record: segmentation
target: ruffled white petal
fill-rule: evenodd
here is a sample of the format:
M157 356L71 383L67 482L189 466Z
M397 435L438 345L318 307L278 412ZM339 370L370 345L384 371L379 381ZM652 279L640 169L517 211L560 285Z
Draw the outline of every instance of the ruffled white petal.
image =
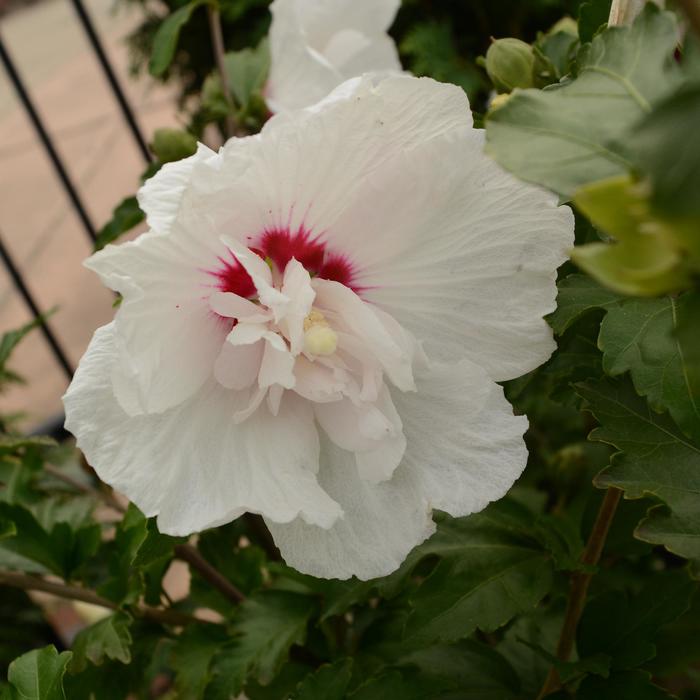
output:
M315 405L315 413L317 421L329 437L337 446L354 453L360 478L376 483L389 479L402 459L406 446L406 439L403 432L401 419L395 408L387 389L383 387L376 402L372 404L355 403L349 399Z
M266 99L271 109L276 112L306 107L320 100L344 80L371 71L401 71L401 66L394 42L386 33L396 14L399 4L398 0L327 0L323 2L303 0L275 0L270 7L273 16L270 33L271 68L266 91Z
M219 158L217 153L200 143L195 154L179 161L164 164L158 172L146 181L137 194L139 205L146 215L147 222L153 232L168 233L177 214L184 192L190 181L193 170L198 163L207 162L214 168Z
M113 376L116 392L122 407L131 415L160 412L177 405L197 391L210 376L229 326L209 310L207 276L201 269L211 264L212 256L195 241L183 236L153 233L118 246L108 246L85 261L85 266L98 273L104 284L124 296L115 317L118 360L114 363Z
M418 391L414 394L392 392L395 405L402 419L407 440L406 453L398 471L408 470L433 508L445 511L456 517L478 512L491 502L504 496L525 469L528 454L523 437L529 423L524 416L514 416L512 408L503 395L503 390L479 367L465 360L455 365L435 365L417 376Z
M412 369L415 347L413 340L408 336L397 332L394 322L387 319L380 309L376 311L349 288L339 283L322 279L314 280L317 307L328 317L335 329L360 342L374 355L387 375L396 386L405 391L415 390Z
M354 575L363 580L387 575L396 569L414 547L432 534L435 528L430 516L429 507L413 474L400 468L390 481L373 484L360 478L352 453L339 449L327 439L322 439L319 482L328 494L342 505L344 515L330 528L310 526L298 519L289 524L279 525L265 519L286 563L304 572L319 577L347 579Z
M148 517L158 515L158 528L166 534L185 535L227 522L247 511L263 514L274 522L282 523L297 519L329 528L341 514L340 506L318 486L314 472L318 469L318 438L310 406L288 394L283 399L278 417L273 417L263 405L242 425L233 424L232 416L247 398L245 394L224 389L215 382L209 382L191 399L164 413L131 418L126 415L114 398L111 382L111 367L115 360L114 323L97 330L64 399L67 429L77 436L78 445L103 480L128 496Z
M462 129L401 154L365 179L332 228L333 239L344 249L351 249L359 271L357 282L363 289L363 297L376 303L424 343L429 355L449 363L465 357L482 366L497 381L515 378L545 362L555 347L551 331L542 318L555 308L557 267L564 262L573 243L573 215L568 207L558 206L554 195L515 180L483 153L483 133L470 129Z
M251 344L234 345L228 342L224 343L214 367L214 374L217 381L226 388L238 390L246 389L252 386L258 378L264 350L264 342L260 340Z

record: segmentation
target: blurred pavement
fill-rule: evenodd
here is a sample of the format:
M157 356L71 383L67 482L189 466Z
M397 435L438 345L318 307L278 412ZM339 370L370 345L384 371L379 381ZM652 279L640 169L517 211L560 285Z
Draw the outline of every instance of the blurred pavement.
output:
M119 200L135 191L144 164L69 0L44 0L0 18L0 32L11 55L64 160L97 229L105 223ZM0 233L42 308L60 307L51 322L72 363L77 364L95 328L111 319L113 298L80 263L90 252L90 243L23 111L4 70L0 66ZM147 140L156 127L178 125L173 90L154 84L146 75L135 79L128 75L128 53L123 39L140 20L138 8L120 6L115 14L113 0L84 0ZM35 425L57 414L67 382L40 334L35 330L14 355L10 367L28 379L28 386L14 387L0 397L0 413L26 411L29 415L23 425ZM17 327L31 318L0 264L0 333Z

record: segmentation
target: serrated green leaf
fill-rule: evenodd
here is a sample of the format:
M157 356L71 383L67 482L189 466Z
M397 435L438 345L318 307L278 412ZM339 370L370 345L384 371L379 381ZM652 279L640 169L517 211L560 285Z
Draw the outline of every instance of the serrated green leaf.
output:
M618 670L633 669L652 659L656 655L655 638L658 631L664 624L674 621L689 608L691 597L697 589L697 584L691 581L685 572L656 576L647 579L641 592L631 597L617 591L606 593L591 601L586 606L577 631L577 648L580 655L587 656L601 653L611 656L612 668Z
M435 678L434 687L454 688L460 700L514 700L520 696L520 682L513 668L503 656L487 645L471 640L465 640L456 644L448 645L438 645L418 650L398 659L400 666L409 665L415 666L425 678Z
M582 3L579 7L578 22L578 30L581 43L591 42L596 33L603 25L607 24L610 11L611 0L590 0Z
M591 433L590 439L613 445L623 451L613 456L611 464L596 477L595 484L602 488L613 486L625 490L625 497L634 499L653 496L665 502L671 510L672 517L663 520L664 526L655 531L651 525L664 515L653 510L645 522L646 529L637 531L636 535L646 541L666 546L669 550L687 558L700 560L700 447L684 436L666 414L657 414L650 409L645 400L637 395L629 381L603 380L576 385L576 390L587 402L588 408L602 425Z
M687 137L695 132L700 121L700 80L696 76L694 84L686 84L655 106L654 110L634 125L630 131L621 138L621 144L639 169L648 176L652 193L652 201L658 209L673 217L700 217L700 145L696 139ZM700 237L696 234L700 221L696 218L693 234L694 243L691 247L696 254L700 254Z
M49 530L45 529L31 512L22 506L0 503L0 515L13 522L16 530L14 535L2 540L0 548L36 562L63 578L70 578L73 572L96 552L100 542L101 532L99 525L89 524L75 528L65 521L55 522Z
M55 647L51 645L39 650L34 650L27 653L14 660L8 668L8 680L19 700L66 700L63 684L63 679L67 665L72 656L71 652L58 653Z
M551 554L556 570L574 571L580 569L580 557L583 551L584 545L578 526L570 519L560 515L545 513L537 519L533 532L538 539Z
M339 660L332 664L323 665L303 680L299 685L296 691L292 696L292 700L344 700L352 675L353 660L348 658Z
M189 21L194 10L209 0L191 0L190 2L176 10L163 21L154 37L149 64L149 72L156 77L162 75L168 68L174 56L181 30Z
M613 674L607 679L596 676L589 676L583 680L576 694L576 700L671 700L673 696L652 683L650 675L643 671L626 671Z
M692 374L677 335L679 308L686 314L687 294L676 299L669 297L658 299L630 299L610 308L601 325L599 345L604 354L603 366L607 374L614 376L630 371L637 392L646 397L653 408L658 411L668 411L680 428L700 444L700 383L695 387L691 382Z
M585 314L595 310L612 308L622 300L622 296L610 290L586 275L572 274L561 280L558 284L557 309L546 318L557 335L561 335L571 326Z
M316 608L315 600L306 596L288 592L271 590L260 592L246 599L239 607L233 621L233 626L236 637L230 644L220 650L212 664L212 679L205 696L206 700L227 700L241 691L247 677L258 679L263 683L269 682L283 663L292 644L301 644L305 640L307 623Z
M122 200L112 212L112 217L98 232L94 245L96 251L100 250L108 244L113 242L118 239L121 235L127 232L145 220L145 214L140 208L137 200L135 196L131 196Z
M502 166L522 179L544 186L567 198L586 183L628 173L631 163L613 142L677 84L680 70L670 62L677 43L677 28L674 16L648 5L631 26L608 28L582 47L577 58L577 76L543 91L533 90L516 91L502 107L490 113L486 123L487 150Z
M172 650L172 666L176 672L175 679L175 686L180 697L190 700L199 700L204 697L205 690L211 678L210 666L214 657L227 640L227 634L222 627L215 625L190 625L178 637ZM223 695L227 700L230 695ZM231 693L234 698L236 693Z
M478 628L485 632L491 632L506 624L514 615L532 609L549 590L552 574L552 563L549 555L532 535L534 516L523 506L507 499L490 506L481 513L458 519L444 517L440 519L437 532L410 555L406 565L410 571L424 557L437 556L440 560L428 577L409 599L413 610L406 624L405 637L424 643L439 640L451 641L466 637Z
M445 691L451 689L451 684L443 685L432 676L425 676L416 671L407 670L400 672L396 670L390 670L364 683L355 691L346 697L350 700L385 700L389 698L399 698L403 700L435 700L441 697L445 697Z
M79 672L85 669L90 661L93 665L101 665L106 658L128 664L131 660L131 653L130 649L132 641L130 630L132 620L130 616L122 612L117 612L80 631L72 644L73 658L71 664L71 672Z
M677 305L676 312L676 330L675 335L683 360L688 385L692 394L697 396L700 391L700 325L697 321L700 316L700 292L694 290L685 294Z

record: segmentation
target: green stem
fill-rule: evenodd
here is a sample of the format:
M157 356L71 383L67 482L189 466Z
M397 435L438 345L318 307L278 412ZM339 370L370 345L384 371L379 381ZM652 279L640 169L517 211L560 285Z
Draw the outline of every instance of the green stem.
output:
M212 3L208 3L207 8L209 27L212 44L212 49L221 82L222 90L230 111L235 103L231 92L225 60L225 51L221 21L220 13L218 7ZM230 112L226 115L225 122L225 130L227 138L235 135L236 127L233 117Z
M571 578L570 591L564 620L557 645L556 654L557 659L564 662L568 660L574 648L577 628L586 603L588 589L593 575L584 571L573 572ZM581 562L588 570L598 564L610 527L622 494L622 490L615 488L609 488L606 493L597 515L594 525L581 558ZM556 668L552 667L549 672L538 698L540 700L550 693L560 688L561 684Z

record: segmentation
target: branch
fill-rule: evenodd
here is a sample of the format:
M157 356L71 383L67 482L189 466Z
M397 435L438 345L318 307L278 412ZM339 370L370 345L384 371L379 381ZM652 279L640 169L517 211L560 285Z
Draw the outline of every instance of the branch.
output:
M225 61L225 50L219 8L212 3L208 3L207 8L208 20L213 53L219 74L223 93L229 108L233 106L234 102L230 87ZM232 116L229 112L225 119L225 128L226 136L230 137L235 134L236 126Z
M568 660L574 647L577 627L586 604L587 593L593 574L579 571L572 574L569 597L564 621L557 646L556 657L563 662ZM615 488L609 488L606 493L597 515L596 519L580 561L587 568L596 566L599 561L610 527L622 494L622 490ZM549 672L538 698L539 700L560 687L561 683L556 668L552 667Z
M77 586L47 580L43 578L12 571L0 570L0 584L2 584L29 591L39 591L61 598L80 601L112 610L119 610L120 606L90 590ZM132 606L131 610L134 614L160 623L177 626L183 626L195 622L210 622L178 611L150 607L145 605Z
M208 562L204 559L198 550L194 547L188 544L175 545L174 551L177 558L186 562L194 569L209 583L220 592L229 600L235 604L237 604L245 600L245 595L232 583Z

